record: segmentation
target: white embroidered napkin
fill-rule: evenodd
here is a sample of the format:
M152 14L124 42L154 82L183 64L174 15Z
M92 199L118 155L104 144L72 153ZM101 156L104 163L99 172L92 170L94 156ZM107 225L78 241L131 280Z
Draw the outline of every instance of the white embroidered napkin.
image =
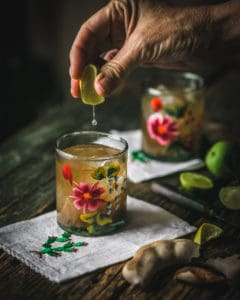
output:
M147 162L143 162L136 160L131 160L131 151L141 150L141 134L142 136L141 130L123 131L122 132L114 130L111 130L111 133L122 137L127 140L129 147L128 173L128 177L132 182L137 183L147 180L149 180L157 177L161 177L185 170L193 170L198 169L204 166L204 162L200 159L192 159L187 161L181 162L164 162L153 160L148 160Z
M161 239L170 239L182 236L194 231L195 228L176 216L159 207L128 196L128 224L119 232L112 235L97 237L81 237L72 235L72 240L75 242L83 241L89 244L84 247L79 247L76 253L70 253L64 252L61 256L56 258L45 254L41 258L31 251L42 249L42 244L47 241L48 236L60 236L63 232L58 226L56 222L56 212L54 211L35 218L30 220L23 221L0 228L0 247L10 254L17 258L33 269L54 282L59 283L90 272L128 259L132 256L139 247L150 242Z

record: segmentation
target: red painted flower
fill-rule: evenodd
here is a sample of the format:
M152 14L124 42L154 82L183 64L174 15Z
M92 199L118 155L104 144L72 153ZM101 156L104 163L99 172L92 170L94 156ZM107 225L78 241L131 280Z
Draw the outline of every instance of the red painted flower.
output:
M100 198L100 195L105 192L105 188L98 187L99 182L97 182L92 186L88 183L82 182L78 183L74 182L74 183L76 187L73 188L73 196L69 196L74 200L74 205L78 210L82 209L84 215L88 212L86 211L95 211L104 200Z
M72 172L71 168L68 164L64 164L62 168L62 172L63 176L67 181L68 179L71 185L72 183Z
M152 110L156 112L161 110L163 105L162 104L162 100L158 97L153 97L151 100L151 106Z
M159 144L164 146L169 145L173 138L179 135L179 132L177 126L177 122L172 120L172 118L166 115L164 115L156 113L151 115L150 116L147 121L147 126L148 132L151 138L157 141Z

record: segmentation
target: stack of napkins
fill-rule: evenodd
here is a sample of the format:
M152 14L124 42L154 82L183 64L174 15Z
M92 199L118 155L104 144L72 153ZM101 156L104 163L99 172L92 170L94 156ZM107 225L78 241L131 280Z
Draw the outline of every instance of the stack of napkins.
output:
M129 179L133 182L137 183L148 180L158 177L162 177L168 175L178 172L188 170L193 170L198 169L204 166L204 162L200 159L192 159L187 161L181 162L163 162L149 159L147 162L143 162L136 160L131 160L131 152L134 151L141 150L141 142L142 134L141 130L124 131L120 131L112 130L111 133L120 136L125 139L128 143L129 147L128 174Z

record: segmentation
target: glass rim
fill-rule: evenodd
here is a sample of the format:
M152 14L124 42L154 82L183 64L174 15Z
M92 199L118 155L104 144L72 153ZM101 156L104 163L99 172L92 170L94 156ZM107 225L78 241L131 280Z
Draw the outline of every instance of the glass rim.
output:
M181 89L185 92L183 93L191 93L199 91L199 90L204 88L204 79L202 75L195 73L191 72L187 72L177 71L173 72L171 71L163 71L163 74L166 72L168 73L169 78L176 78L180 77L184 78L188 80L193 80L197 82L200 85L194 88L190 88L186 86ZM155 96L160 95L163 93L155 86L151 86L147 88L146 89L146 90L149 94Z
M56 147L55 149L58 154L65 158L70 160L87 161L102 161L111 160L119 157L126 153L128 149L128 145L127 141L123 138L116 135L110 134L112 133L107 133L99 131L74 131L72 132L66 133L58 137L56 141ZM89 135L99 135L102 137L106 137L121 143L124 145L123 151L119 149L119 152L115 154L109 155L108 157L100 158L88 158L80 157L76 155L70 154L59 148L60 141L67 137L73 136L77 136L78 135L86 136Z

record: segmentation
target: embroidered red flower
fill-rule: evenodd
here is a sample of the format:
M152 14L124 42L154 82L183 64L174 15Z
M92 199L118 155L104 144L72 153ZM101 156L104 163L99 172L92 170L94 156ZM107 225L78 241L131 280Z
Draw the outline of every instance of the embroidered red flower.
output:
M82 209L83 213L84 214L85 214L89 211L95 211L104 200L100 198L100 195L105 192L105 189L101 187L98 187L99 182L97 182L92 186L88 183L82 182L78 183L74 182L75 186L73 189L73 196L69 196L74 200L73 204L78 210Z
M162 100L158 97L153 97L151 100L151 107L154 112L160 111L161 110L163 105L162 104Z
M69 181L72 186L72 172L71 168L68 164L64 164L62 167L62 172L63 176L66 180L70 180Z
M164 146L169 145L173 138L179 135L179 132L177 126L177 122L172 120L172 118L166 115L164 115L156 113L151 115L150 116L147 121L147 126L148 132L151 138L157 141L159 144Z

